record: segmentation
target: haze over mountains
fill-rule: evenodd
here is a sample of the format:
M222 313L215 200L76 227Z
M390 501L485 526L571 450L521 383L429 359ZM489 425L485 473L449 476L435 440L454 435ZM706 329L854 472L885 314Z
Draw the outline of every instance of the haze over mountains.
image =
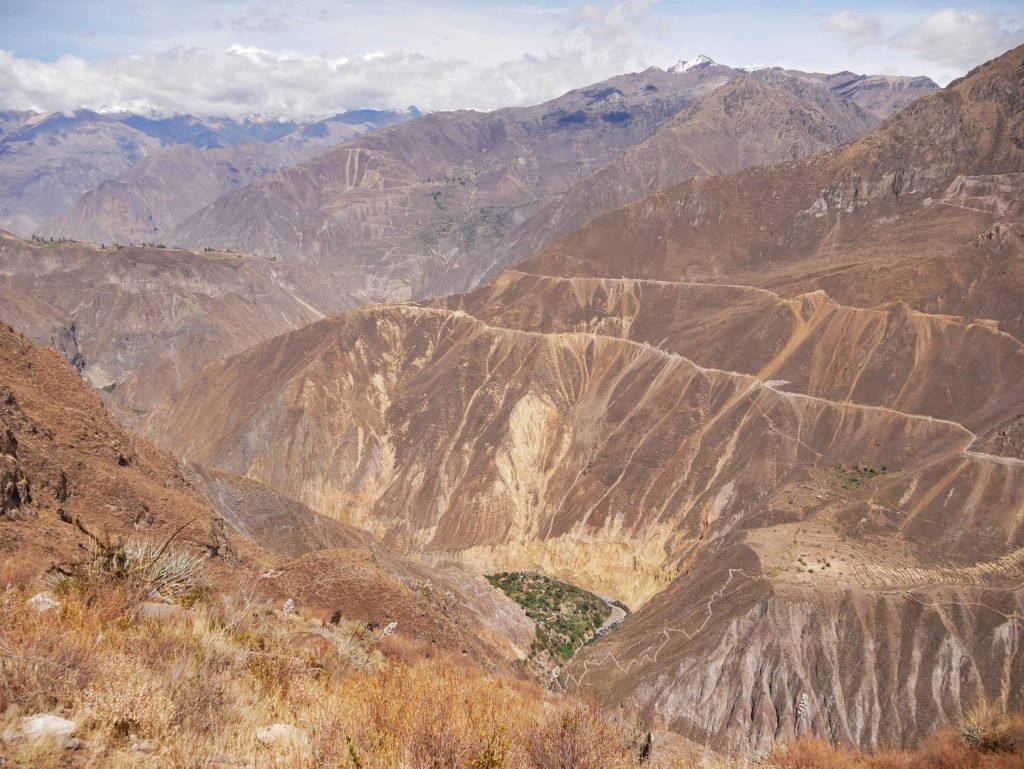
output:
M0 333L0 362L13 394L0 413L26 454L3 450L6 489L25 481L43 493L40 510L58 507L59 475L70 477L75 516L116 494L113 478L124 468L132 481L103 521L124 532L148 511L167 529L191 514L235 543L247 568L280 568L282 597L294 591L326 611L344 594L361 613L388 612L449 647L471 635L473 657L501 667L529 647L530 625L479 578L498 571L541 571L626 603L634 612L561 669L558 686L592 694L611 709L627 703L645 724L745 755L802 734L872 749L916 742L984 696L1002 708L1024 709L1021 585L1024 574L1024 46L940 90L927 78L733 69L704 58L612 78L531 108L342 118L310 126L3 114L0 174L8 173L2 220L47 236L105 243L43 242L0 236L0 318L61 353L126 421L183 465L116 425L69 367L10 332ZM4 532L45 551L45 537L3 520ZM174 499L153 501L161 482Z
M882 90L898 102L935 87L925 79L834 77L847 96L840 99L820 76L767 70L749 73L704 61L677 74L653 69L586 87L544 105L485 113L440 113L371 133L326 152L318 138L354 124L363 132L416 116L417 112L353 112L305 128L289 123L117 118L83 112L75 122L63 118L57 135L84 142L93 126L148 131L140 140L181 143L152 153L80 197L75 206L36 228L42 238L89 240L98 243L180 244L266 255L280 262L274 268L253 257L238 258L227 273L223 256L163 250L138 258L139 251L110 252L95 260L87 246L51 245L50 259L26 259L32 250L4 240L8 286L22 293L19 312L32 314L35 340L75 337L73 353L94 386L119 385L115 397L136 409L147 410L210 362L269 337L359 303L470 289L499 267L529 254L603 210L686 178L803 156L861 135L879 120L856 104L866 95L877 110ZM234 296L269 324L236 317L225 334L227 310L210 310L214 297ZM186 283L152 272L152 265L182 263L203 277ZM136 377L134 372L174 360L174 376ZM168 285L177 285L187 303L172 310L164 304ZM155 333L165 343L125 345L125 339ZM6 135L12 148L24 145L25 128ZM103 286L103 290L82 292L71 286ZM206 318L197 328L182 318Z
M94 387L112 389L117 399L132 408L146 410L190 380L206 364L242 350L259 341L368 301L366 296L348 291L349 280L333 275L318 276L248 255L131 247L101 247L91 244L39 244L0 234L0 296L4 297L3 317L40 342L59 347Z
M266 145L282 139L282 145L292 150L319 145L335 137L346 138L414 116L419 112L413 108L407 111L359 111L311 124L275 118L234 119L186 115L164 118L125 114L103 114L89 110L77 110L73 114L20 112L5 112L0 115L0 227L25 237L34 233L46 219L63 214L83 195L167 147L182 145L203 149L227 148L254 142ZM228 178L223 181L227 190L251 181L253 177ZM287 152L263 173L283 167ZM214 165L224 157L224 152L212 157ZM291 155L290 162L313 153ZM247 163L245 153L236 162Z
M169 235L171 242L187 247L215 246L314 264L320 270L356 268L368 276L362 288L383 298L400 298L473 287L492 265L480 264L515 227L631 146L650 138L671 118L724 83L745 73L707 61L683 71L667 72L655 68L590 86L536 107L501 110L490 113L438 113L423 120L350 142L327 154L231 194L193 215ZM871 123L859 116L831 115L840 126L796 147L765 149L757 160L778 160L855 137ZM730 160L718 162L713 172L738 170L748 159L720 150ZM860 92L851 87L840 109L853 110ZM911 86L910 93L918 95L935 86L925 79ZM896 87L906 99L905 83Z

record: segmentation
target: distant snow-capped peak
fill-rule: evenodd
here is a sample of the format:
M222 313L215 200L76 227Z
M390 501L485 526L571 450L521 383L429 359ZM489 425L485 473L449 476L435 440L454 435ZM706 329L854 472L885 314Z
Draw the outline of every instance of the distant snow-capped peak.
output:
M714 59L702 54L691 60L680 60L674 65L667 70L669 73L676 74L692 70L701 67L709 66L715 64Z

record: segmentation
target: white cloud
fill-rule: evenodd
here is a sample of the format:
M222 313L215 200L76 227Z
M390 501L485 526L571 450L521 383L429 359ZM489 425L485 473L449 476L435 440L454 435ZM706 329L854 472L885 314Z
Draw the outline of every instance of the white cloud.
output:
M578 27L587 36L596 42L605 43L614 43L633 33L651 4L651 0L617 0L610 5L585 4L577 7L573 13Z
M524 0L514 6L492 0L437 0L430 4L401 0L341 2L322 0L49 0L45 3L19 3L20 23L0 27L0 109L72 110L79 107L225 114L276 113L299 117L326 115L352 107L491 108L536 103L610 76L705 53L723 63L738 65L753 61L814 71L848 70L928 75L943 83L1023 40L1022 30L1012 22L1018 0L986 0L989 11L917 10L896 6L863 14L844 9L825 18L786 4L763 14L735 4L686 4L653 0L580 0L586 4L561 6L548 0Z
M67 111L83 107L96 109L237 115L263 112L300 117L325 115L355 107L403 107L414 104L428 110L467 108L487 109L540 102L569 90L613 75L647 66L651 48L640 43L641 26L651 0L619 0L603 5L584 5L568 15L546 51L531 53L489 64L474 64L462 59L376 49L362 54L338 57L259 46L234 44L218 50L196 47L179 47L161 52L89 61L68 55L51 62L22 58L0 49L0 104L6 108ZM252 6L245 24L263 29L273 28L277 18L269 5ZM221 21L221 29L235 25L240 16Z
M948 8L931 14L914 26L899 32L891 38L893 46L911 51L922 58L950 66L969 68L1001 54L1024 41L1024 27L1008 28L1002 19L975 12L966 12Z
M883 27L881 19L877 17L861 15L846 10L835 13L824 22L824 29L842 34L853 47L881 42L883 35Z
M900 23L885 23L882 17L862 15L845 10L832 14L823 24L824 29L843 35L851 50L873 45L887 52L908 54L923 62L932 62L951 72L963 71L991 59L1024 42L1024 29L1002 15L945 8L907 23L905 19Z

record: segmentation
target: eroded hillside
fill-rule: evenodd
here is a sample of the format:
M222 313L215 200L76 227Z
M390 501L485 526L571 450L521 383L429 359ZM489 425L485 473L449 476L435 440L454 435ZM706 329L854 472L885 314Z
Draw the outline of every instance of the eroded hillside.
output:
M42 580L85 560L93 545L90 534L114 542L170 544L200 557L212 590L298 600L307 616L328 618L336 611L349 620L400 622L408 638L469 654L483 663L502 669L530 645L530 623L519 609L480 578L423 567L380 547L362 532L328 519L252 481L198 468L181 466L174 458L128 432L104 409L98 397L81 382L75 370L54 351L40 348L5 327L0 327L0 547L4 557L4 579Z
M722 748L764 747L778 739L808 732L869 747L914 740L949 720L981 694L1008 707L1021 707L1020 620L1024 554L1024 460L1020 451L1022 245L1020 200L1023 49L1016 49L903 111L857 143L805 160L719 178L700 178L605 215L468 296L354 311L275 338L211 367L148 418L148 434L189 458L248 476L331 516L370 530L396 548L486 572L530 568L561 576L639 608L618 630L589 647L566 671L566 680L612 702L633 701L654 721Z
M747 166L803 156L862 135L878 118L857 106L858 95L847 88L841 98L821 76L772 70L750 73L707 63L691 71L670 73L655 68L574 91L547 104L490 113L446 113L427 116L359 139L291 170L283 167L323 150L294 133L272 143L237 143L237 129L188 120L140 123L144 138L185 144L157 150L81 197L76 204L38 229L46 244L6 237L0 243L0 316L39 342L57 345L95 387L107 388L128 419L177 390L208 363L324 316L381 299L450 292L479 284L483 276L571 231L596 213L696 175L733 172ZM195 214L213 227L199 252L167 248L178 225ZM400 122L413 114L404 113L353 113L347 118ZM264 258L213 250L210 244L257 250ZM88 123L86 114L64 127L74 135ZM900 84L890 77L871 81L883 91ZM68 236L98 241L99 248L62 239ZM254 240L239 234L246 227L255 231Z
M206 364L242 350L259 341L364 302L366 297L346 291L350 282L341 276L314 276L262 258L214 251L197 252L151 247L100 246L86 243L25 241L0 232L0 317L38 342L56 347L79 369L90 386L107 389L115 400L133 410L143 412L190 380Z
M850 87L839 97L826 77L772 70L750 74L711 62L695 68L668 72L655 68L593 84L534 107L507 109L485 114L470 112L438 113L340 146L330 153L224 197L194 215L169 235L170 241L191 246L213 245L315 264L322 270L357 267L368 276L358 287L390 300L470 289L498 267L525 256L584 223L591 215L696 175L734 172L749 165L797 158L858 137L878 122L880 114L859 108L860 93ZM906 98L929 91L923 84L902 91ZM875 83L885 92L896 80L878 77ZM600 180L588 181L604 168Z

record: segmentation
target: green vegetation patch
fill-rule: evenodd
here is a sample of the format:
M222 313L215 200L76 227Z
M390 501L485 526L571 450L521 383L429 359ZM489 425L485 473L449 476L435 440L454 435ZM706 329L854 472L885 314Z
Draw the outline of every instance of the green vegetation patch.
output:
M62 245L71 244L79 245L81 241L60 237L62 238L43 238L33 235L26 241L37 247L55 248Z
M846 468L838 465L832 472L832 477L837 484L846 488L854 488L862 485L882 474L888 469L884 466L880 469L870 467L854 465L852 468Z
M531 657L546 650L554 663L566 662L595 634L612 612L608 604L598 596L567 583L534 573L522 572L504 572L486 577L491 584L504 592L524 609L536 626L536 638L531 649Z

